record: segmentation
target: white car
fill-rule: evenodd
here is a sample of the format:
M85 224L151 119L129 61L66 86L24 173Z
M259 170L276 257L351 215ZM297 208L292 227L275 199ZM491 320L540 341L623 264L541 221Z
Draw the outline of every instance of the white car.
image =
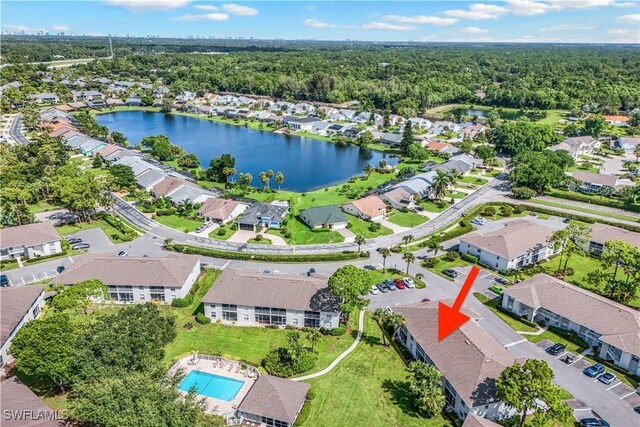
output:
M380 294L380 292L376 285L372 286L371 285L370 292L372 295L376 295Z
M406 287L409 288L415 288L415 283L411 278L405 277L402 280Z
M485 218L481 217L476 217L470 222L473 224L482 226L486 224L487 222L487 220Z

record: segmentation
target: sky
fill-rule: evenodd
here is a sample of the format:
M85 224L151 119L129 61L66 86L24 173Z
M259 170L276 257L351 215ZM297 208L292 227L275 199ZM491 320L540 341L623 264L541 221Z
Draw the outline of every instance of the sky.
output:
M479 2L471 1L267 1L229 2L190 0L110 0L44 1L4 0L0 3L2 32L44 33L75 35L153 36L178 37L192 36L273 39L364 40L372 41L535 42L623 43L640 43L640 0L515 0Z

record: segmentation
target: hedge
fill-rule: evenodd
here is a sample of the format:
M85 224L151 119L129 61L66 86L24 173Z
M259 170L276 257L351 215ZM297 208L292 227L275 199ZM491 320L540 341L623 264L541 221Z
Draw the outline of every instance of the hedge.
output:
M471 254L466 253L462 255L461 258L466 261L474 264L478 264L479 260L480 259L476 256Z
M237 260L246 260L272 262L298 263L353 260L361 258L369 258L369 252L361 252L361 253L350 251L322 254L281 255L275 254L266 254L243 252L232 252L181 244L171 244L166 246L166 249L187 254L194 254L218 258Z
M211 319L204 314L200 312L199 312L196 314L195 321L201 324L207 324L211 322Z
M172 300L171 305L172 307L181 308L187 307L192 304L194 299L194 295L192 293L188 293L184 298L177 297Z
M551 209L535 206L526 205L525 209L535 212L562 217L584 222L592 224L595 223L600 223L624 229L635 232L640 232L640 226L633 225L629 224L606 220L597 218L593 218L576 214L566 213L555 211Z
M310 399L307 399L303 405L293 425L294 427L298 427L303 425L308 418L310 413L311 408L311 404Z
M69 253L65 250L62 251L62 252L50 255L37 257L33 258L30 258L23 261L23 264L27 264L39 262L50 259L56 258L60 258L65 256Z
M640 211L640 206L631 204L632 205L627 205L620 201L607 198L598 198L593 196L589 196L578 192L560 191L553 189L546 192L547 195L558 198L583 202L598 205L634 211Z

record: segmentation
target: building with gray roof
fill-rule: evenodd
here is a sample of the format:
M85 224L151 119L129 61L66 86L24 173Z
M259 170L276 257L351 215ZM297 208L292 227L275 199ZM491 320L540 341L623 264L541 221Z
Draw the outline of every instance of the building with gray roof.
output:
M27 285L21 286L0 287L0 340L1 344L0 361L0 368L11 360L8 353L12 340L20 329L30 321L38 317L44 305L44 289L43 285Z
M250 206L245 211L236 221L239 230L243 230L258 231L265 227L270 228L279 229L286 216L289 211L289 204L271 203L266 203L258 202Z
M333 205L328 205L326 206L322 206L305 209L300 211L299 215L301 220L307 224L310 228L325 228L336 229L345 228L348 222L346 217L339 206Z

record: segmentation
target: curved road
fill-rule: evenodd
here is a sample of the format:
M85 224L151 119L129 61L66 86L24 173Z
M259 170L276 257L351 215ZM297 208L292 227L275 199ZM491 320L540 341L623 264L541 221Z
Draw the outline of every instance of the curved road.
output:
M10 126L9 133L15 142L22 145L27 145L29 142L27 138L23 135L21 131L22 125L22 116L21 112L15 116L13 121Z

